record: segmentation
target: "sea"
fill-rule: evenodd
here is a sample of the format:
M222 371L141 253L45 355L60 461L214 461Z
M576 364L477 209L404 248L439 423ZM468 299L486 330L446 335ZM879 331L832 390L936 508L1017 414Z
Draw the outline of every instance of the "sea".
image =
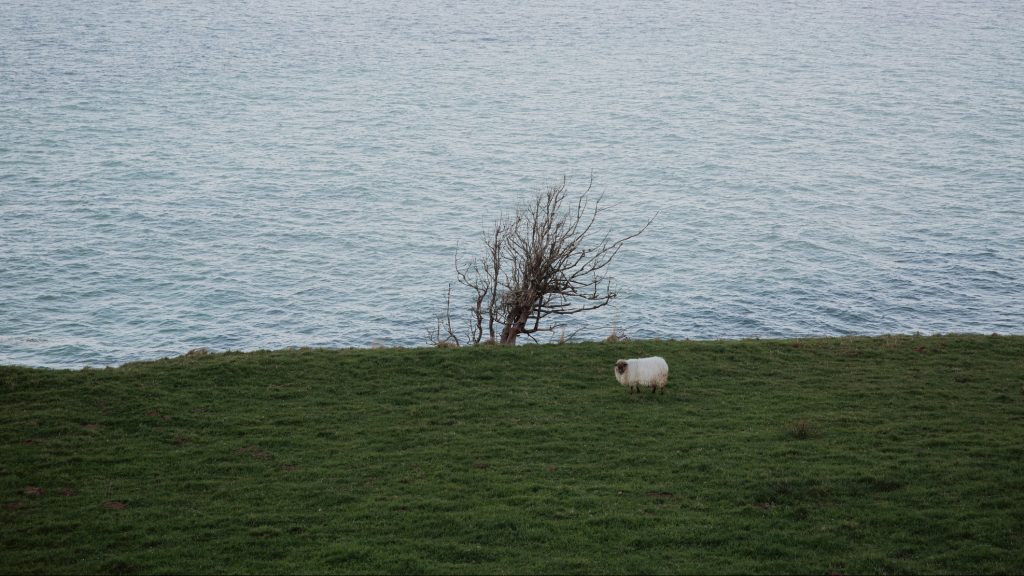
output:
M565 179L571 194L590 188L606 209L595 224L595 238L630 235L654 218L647 230L624 245L608 269L617 298L604 308L568 317L568 326L534 335L537 342L602 340L612 333L631 339L730 339L925 333L1024 334L1024 7L1019 0L730 0L398 1L378 0L0 0L0 364L61 368L102 367L208 350L428 346L455 274L455 259L482 253L482 234L517 203ZM467 326L469 300L455 285L452 306L457 332Z

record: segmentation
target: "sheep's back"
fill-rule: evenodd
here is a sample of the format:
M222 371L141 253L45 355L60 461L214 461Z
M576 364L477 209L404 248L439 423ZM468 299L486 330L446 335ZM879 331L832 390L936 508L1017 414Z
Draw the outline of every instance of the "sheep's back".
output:
M650 358L631 359L627 361L628 367L625 375L629 381L642 386L663 386L667 384L668 372L668 366L666 361L660 357L648 357ZM621 378L618 382L622 383Z

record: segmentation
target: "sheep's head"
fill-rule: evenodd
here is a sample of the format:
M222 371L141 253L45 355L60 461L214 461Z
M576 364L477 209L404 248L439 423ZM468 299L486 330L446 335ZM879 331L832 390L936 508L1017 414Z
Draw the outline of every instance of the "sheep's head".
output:
M618 360L615 366L615 370L617 374L625 374L627 369L628 365L627 361L623 360Z

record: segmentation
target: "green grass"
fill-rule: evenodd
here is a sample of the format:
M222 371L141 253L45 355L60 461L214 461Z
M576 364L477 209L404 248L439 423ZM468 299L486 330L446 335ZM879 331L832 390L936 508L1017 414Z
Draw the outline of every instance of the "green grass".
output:
M830 573L1024 573L1024 336L890 336L873 338L706 342L647 341L496 348L365 350L301 350L192 356L106 369L63 371L0 367L0 571L15 573ZM673 370L666 395L630 394L612 378L616 358L662 355Z

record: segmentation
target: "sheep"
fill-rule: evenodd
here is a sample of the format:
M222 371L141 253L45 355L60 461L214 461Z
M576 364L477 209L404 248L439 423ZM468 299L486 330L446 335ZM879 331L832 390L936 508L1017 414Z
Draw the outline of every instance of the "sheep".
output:
M622 385L629 388L631 393L636 392L639 387L649 387L653 393L660 389L663 394L667 385L668 375L668 365L662 357L649 357L637 359L618 360L615 365L614 372L616 380Z

